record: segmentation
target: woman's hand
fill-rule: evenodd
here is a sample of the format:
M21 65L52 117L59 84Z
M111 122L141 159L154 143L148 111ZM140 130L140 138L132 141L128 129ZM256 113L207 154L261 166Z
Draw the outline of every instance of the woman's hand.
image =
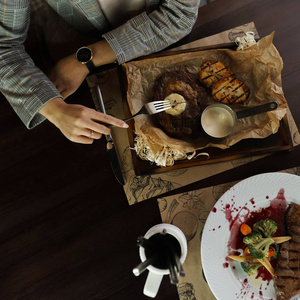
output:
M76 91L85 79L89 72L86 66L75 60L75 55L71 55L64 58L59 61L53 68L48 76L49 78L54 84L59 92L63 97L65 99Z
M74 54L73 54L58 61L48 76L49 78L54 84L61 95L65 99L76 91L89 73L88 68L83 64L77 61ZM104 40L102 40L88 46L88 47L92 49L93 55L93 62L96 67L111 63L116 61L116 56L109 44Z
M50 101L42 107L39 113L46 117L51 122L71 141L84 144L92 144L95 139L100 139L103 133L105 135L110 134L111 130L104 125L112 125L123 128L128 128L128 125L123 121L112 116L98 112L95 110L81 105L65 103L61 98L57 98Z
M127 124L121 120L81 105L69 104L65 103L61 98L57 98L50 101L41 108L39 112L57 127L70 140L78 143L89 144L93 143L94 139L100 139L103 134L107 135L112 131L104 125L113 125L119 127L128 128ZM79 87L89 73L88 68L76 60L75 53L60 60L54 67L48 76L64 99L74 93ZM114 62L116 58L115 54L110 46L104 39L88 46L92 49L94 54L93 61L96 66Z

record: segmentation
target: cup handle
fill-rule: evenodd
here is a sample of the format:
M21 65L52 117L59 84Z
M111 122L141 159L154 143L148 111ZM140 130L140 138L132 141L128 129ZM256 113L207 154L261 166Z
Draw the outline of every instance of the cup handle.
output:
M157 294L159 287L163 277L163 274L157 274L149 271L147 279L144 287L144 291L143 291L145 295L150 297L155 298Z

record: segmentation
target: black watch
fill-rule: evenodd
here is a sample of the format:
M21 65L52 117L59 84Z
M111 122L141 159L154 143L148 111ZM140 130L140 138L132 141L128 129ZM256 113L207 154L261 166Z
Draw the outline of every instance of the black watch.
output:
M85 64L88 69L91 72L93 72L97 69L92 61L93 57L93 53L91 49L87 47L82 47L78 49L76 53L76 60L83 64Z

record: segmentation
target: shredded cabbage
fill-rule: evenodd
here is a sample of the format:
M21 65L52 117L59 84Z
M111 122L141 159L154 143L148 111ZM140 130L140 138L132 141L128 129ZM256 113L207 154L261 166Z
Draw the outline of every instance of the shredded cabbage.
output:
M185 159L191 159L200 155L205 155L209 158L209 153L200 153L196 155L196 151L189 155L186 152L178 150L166 145L160 146L159 145L160 149L153 149L156 147L151 147L148 142L146 137L143 134L135 136L135 140L134 149L139 157L144 160L147 160L154 163L158 166L162 167L173 166L175 161Z
M236 50L238 51L242 51L246 49L255 44L256 44L255 37L254 39L255 33L251 31L247 32L246 31L246 35L242 37L237 37L235 40L235 42L237 45L238 46Z

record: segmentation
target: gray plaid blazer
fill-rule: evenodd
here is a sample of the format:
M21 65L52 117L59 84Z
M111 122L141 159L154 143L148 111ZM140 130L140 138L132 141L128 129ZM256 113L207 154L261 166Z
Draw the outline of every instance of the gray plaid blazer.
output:
M45 0L67 23L79 30L87 32L97 30L100 38L106 39L114 51L120 64L138 57L162 50L185 36L190 32L196 20L201 0L147 0L147 11L135 17L116 29L111 29L100 8L97 0ZM23 44L26 38L30 20L30 0L0 0L0 89L20 118L28 128L32 128L42 122L45 118L38 112L44 104L53 99L61 96L53 84L41 70L37 68L25 50Z

